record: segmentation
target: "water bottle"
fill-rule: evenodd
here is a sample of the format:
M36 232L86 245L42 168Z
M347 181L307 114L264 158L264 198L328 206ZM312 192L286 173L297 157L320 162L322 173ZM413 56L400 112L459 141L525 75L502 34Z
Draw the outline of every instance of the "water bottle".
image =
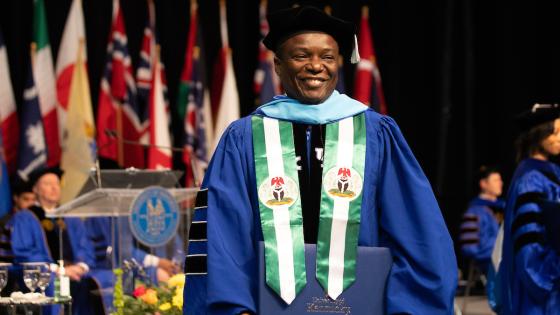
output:
M70 295L70 283L69 278L65 274L64 263L61 259L59 262L59 274L55 277L54 286L55 284L54 293L54 298L55 302L65 301L65 300L69 299Z

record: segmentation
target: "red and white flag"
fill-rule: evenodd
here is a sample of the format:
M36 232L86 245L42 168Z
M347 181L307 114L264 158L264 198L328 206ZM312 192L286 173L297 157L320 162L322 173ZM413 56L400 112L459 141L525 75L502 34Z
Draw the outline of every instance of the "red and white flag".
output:
M365 5L362 9L362 14L358 39L359 45L359 53L361 58L356 68L354 94L354 98L363 103L375 109L382 114L387 114L387 108L383 92L380 72L378 66L371 32L369 24L369 8Z
M169 129L169 110L164 96L162 75L160 59L159 47L158 45L153 59L152 66L152 80L149 101L149 122L150 120L149 131L150 145L148 149L148 169L172 169L172 158L171 141Z
M156 51L156 47L157 41L155 25L155 8L153 0L147 0L147 8L148 16L144 30L138 67L136 73L137 99L137 107L139 111L139 116L142 123L143 129L140 140L144 144L148 145L150 141L149 128L149 110L150 96L153 80L152 76L153 72L153 62ZM167 104L167 88L165 78L164 64L160 64L161 70L162 87L164 98Z
M3 140L3 145L5 157L9 173L13 174L15 172L17 165L17 160L19 127L19 123L16 108L16 104L12 88L9 69L9 65L6 47L4 44L2 33L0 31L0 127L1 137Z
M66 115L68 108L68 104L72 77L77 60L80 41L83 41L84 49L82 53L83 63L87 66L87 58L84 21L81 0L73 0L66 22L58 54L56 66L56 73L57 105L58 119L59 139L62 144L63 132L66 122Z
M238 93L231 53L228 40L227 19L226 5L225 0L220 0L220 28L222 43L222 47L219 54L214 73L224 75L221 77L214 77L215 82L223 82L221 86L216 88L216 84L212 84L214 89L211 93L212 115L214 119L214 129L213 136L212 151L215 149L223 132L231 122L239 118L240 114Z

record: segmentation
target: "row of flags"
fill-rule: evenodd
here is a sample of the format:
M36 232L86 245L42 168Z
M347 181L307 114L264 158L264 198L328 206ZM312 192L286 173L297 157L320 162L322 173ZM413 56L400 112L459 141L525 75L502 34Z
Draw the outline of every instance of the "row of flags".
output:
M170 124L165 71L160 56L153 0L147 0L148 12L138 67L134 76L127 41L125 24L118 0L113 0L113 19L108 41L105 69L102 76L97 108L97 123L93 118L87 71L86 37L81 0L73 0L66 22L55 69L49 42L44 0L34 0L33 41L30 51L30 64L19 121L16 112L16 105L11 86L6 50L0 32L0 135L3 139L2 147L8 172L24 179L35 169L59 165L65 172L63 180L63 201L73 198L95 164L97 156L116 161L120 166L155 169L172 169L172 141L169 130ZM229 123L239 117L239 98L228 37L226 7L224 0L220 2L220 24L221 48L215 63L211 88L206 82L203 39L196 1L191 1L189 30L183 68L179 85L177 103L178 114L183 122L182 159L186 166L186 186L199 185L209 158L221 135ZM357 99L385 113L386 108L370 30L368 12L366 7L363 12L359 35L360 53L363 57L357 68L354 94ZM273 69L273 54L260 43L259 48L259 67L254 76L254 90L261 105L281 93L280 82ZM263 38L269 30L266 18L267 3L263 0L260 6L260 30Z

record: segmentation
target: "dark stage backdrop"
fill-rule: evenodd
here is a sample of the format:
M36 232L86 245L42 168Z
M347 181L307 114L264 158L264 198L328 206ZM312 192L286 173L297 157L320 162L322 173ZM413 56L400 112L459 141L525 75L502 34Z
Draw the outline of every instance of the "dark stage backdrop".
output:
M551 7L539 2L450 0L416 1L377 0L365 1L352 0L336 1L313 1L317 5L331 4L333 15L358 23L361 4L370 5L370 18L389 114L395 118L433 186L452 235L456 237L461 213L475 192L473 178L476 168L483 163L500 165L508 179L514 168L513 142L515 133L512 117L535 102L554 102L560 99L560 54L552 48L560 38L560 29ZM252 88L254 71L257 65L257 46L259 37L258 0L231 0L227 2L230 39L243 115L249 113L255 108ZM156 0L157 30L160 38L162 58L166 67L171 109L175 113L177 87L183 62L189 15L189 0ZM32 21L32 0L1 0L0 5L0 27L4 34L9 56L13 84L17 100L20 105L28 61ZM112 0L82 0L86 25L89 72L93 104L96 108L101 73L104 67L105 51L111 19ZM121 0L133 63L136 67L147 9L144 0ZM218 29L218 0L198 0L205 41L207 66L209 75L220 43ZM45 0L51 45L55 59L71 0ZM353 66L345 64L345 81L348 92L353 88ZM293 1L269 0L269 11L290 6ZM178 140L181 124L173 114L173 132Z

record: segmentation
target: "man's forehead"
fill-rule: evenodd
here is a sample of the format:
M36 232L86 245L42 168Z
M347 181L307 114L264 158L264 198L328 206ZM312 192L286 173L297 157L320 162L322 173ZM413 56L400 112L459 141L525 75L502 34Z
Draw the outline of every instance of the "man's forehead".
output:
M327 50L336 49L340 48L337 41L329 34L323 32L315 31L303 31L288 37L279 45L277 51L282 50L288 47L291 49L306 49L312 47L321 46L320 48Z
M59 178L57 174L51 173L45 173L47 174L43 174L37 181L38 183L41 182L48 182L59 181Z

